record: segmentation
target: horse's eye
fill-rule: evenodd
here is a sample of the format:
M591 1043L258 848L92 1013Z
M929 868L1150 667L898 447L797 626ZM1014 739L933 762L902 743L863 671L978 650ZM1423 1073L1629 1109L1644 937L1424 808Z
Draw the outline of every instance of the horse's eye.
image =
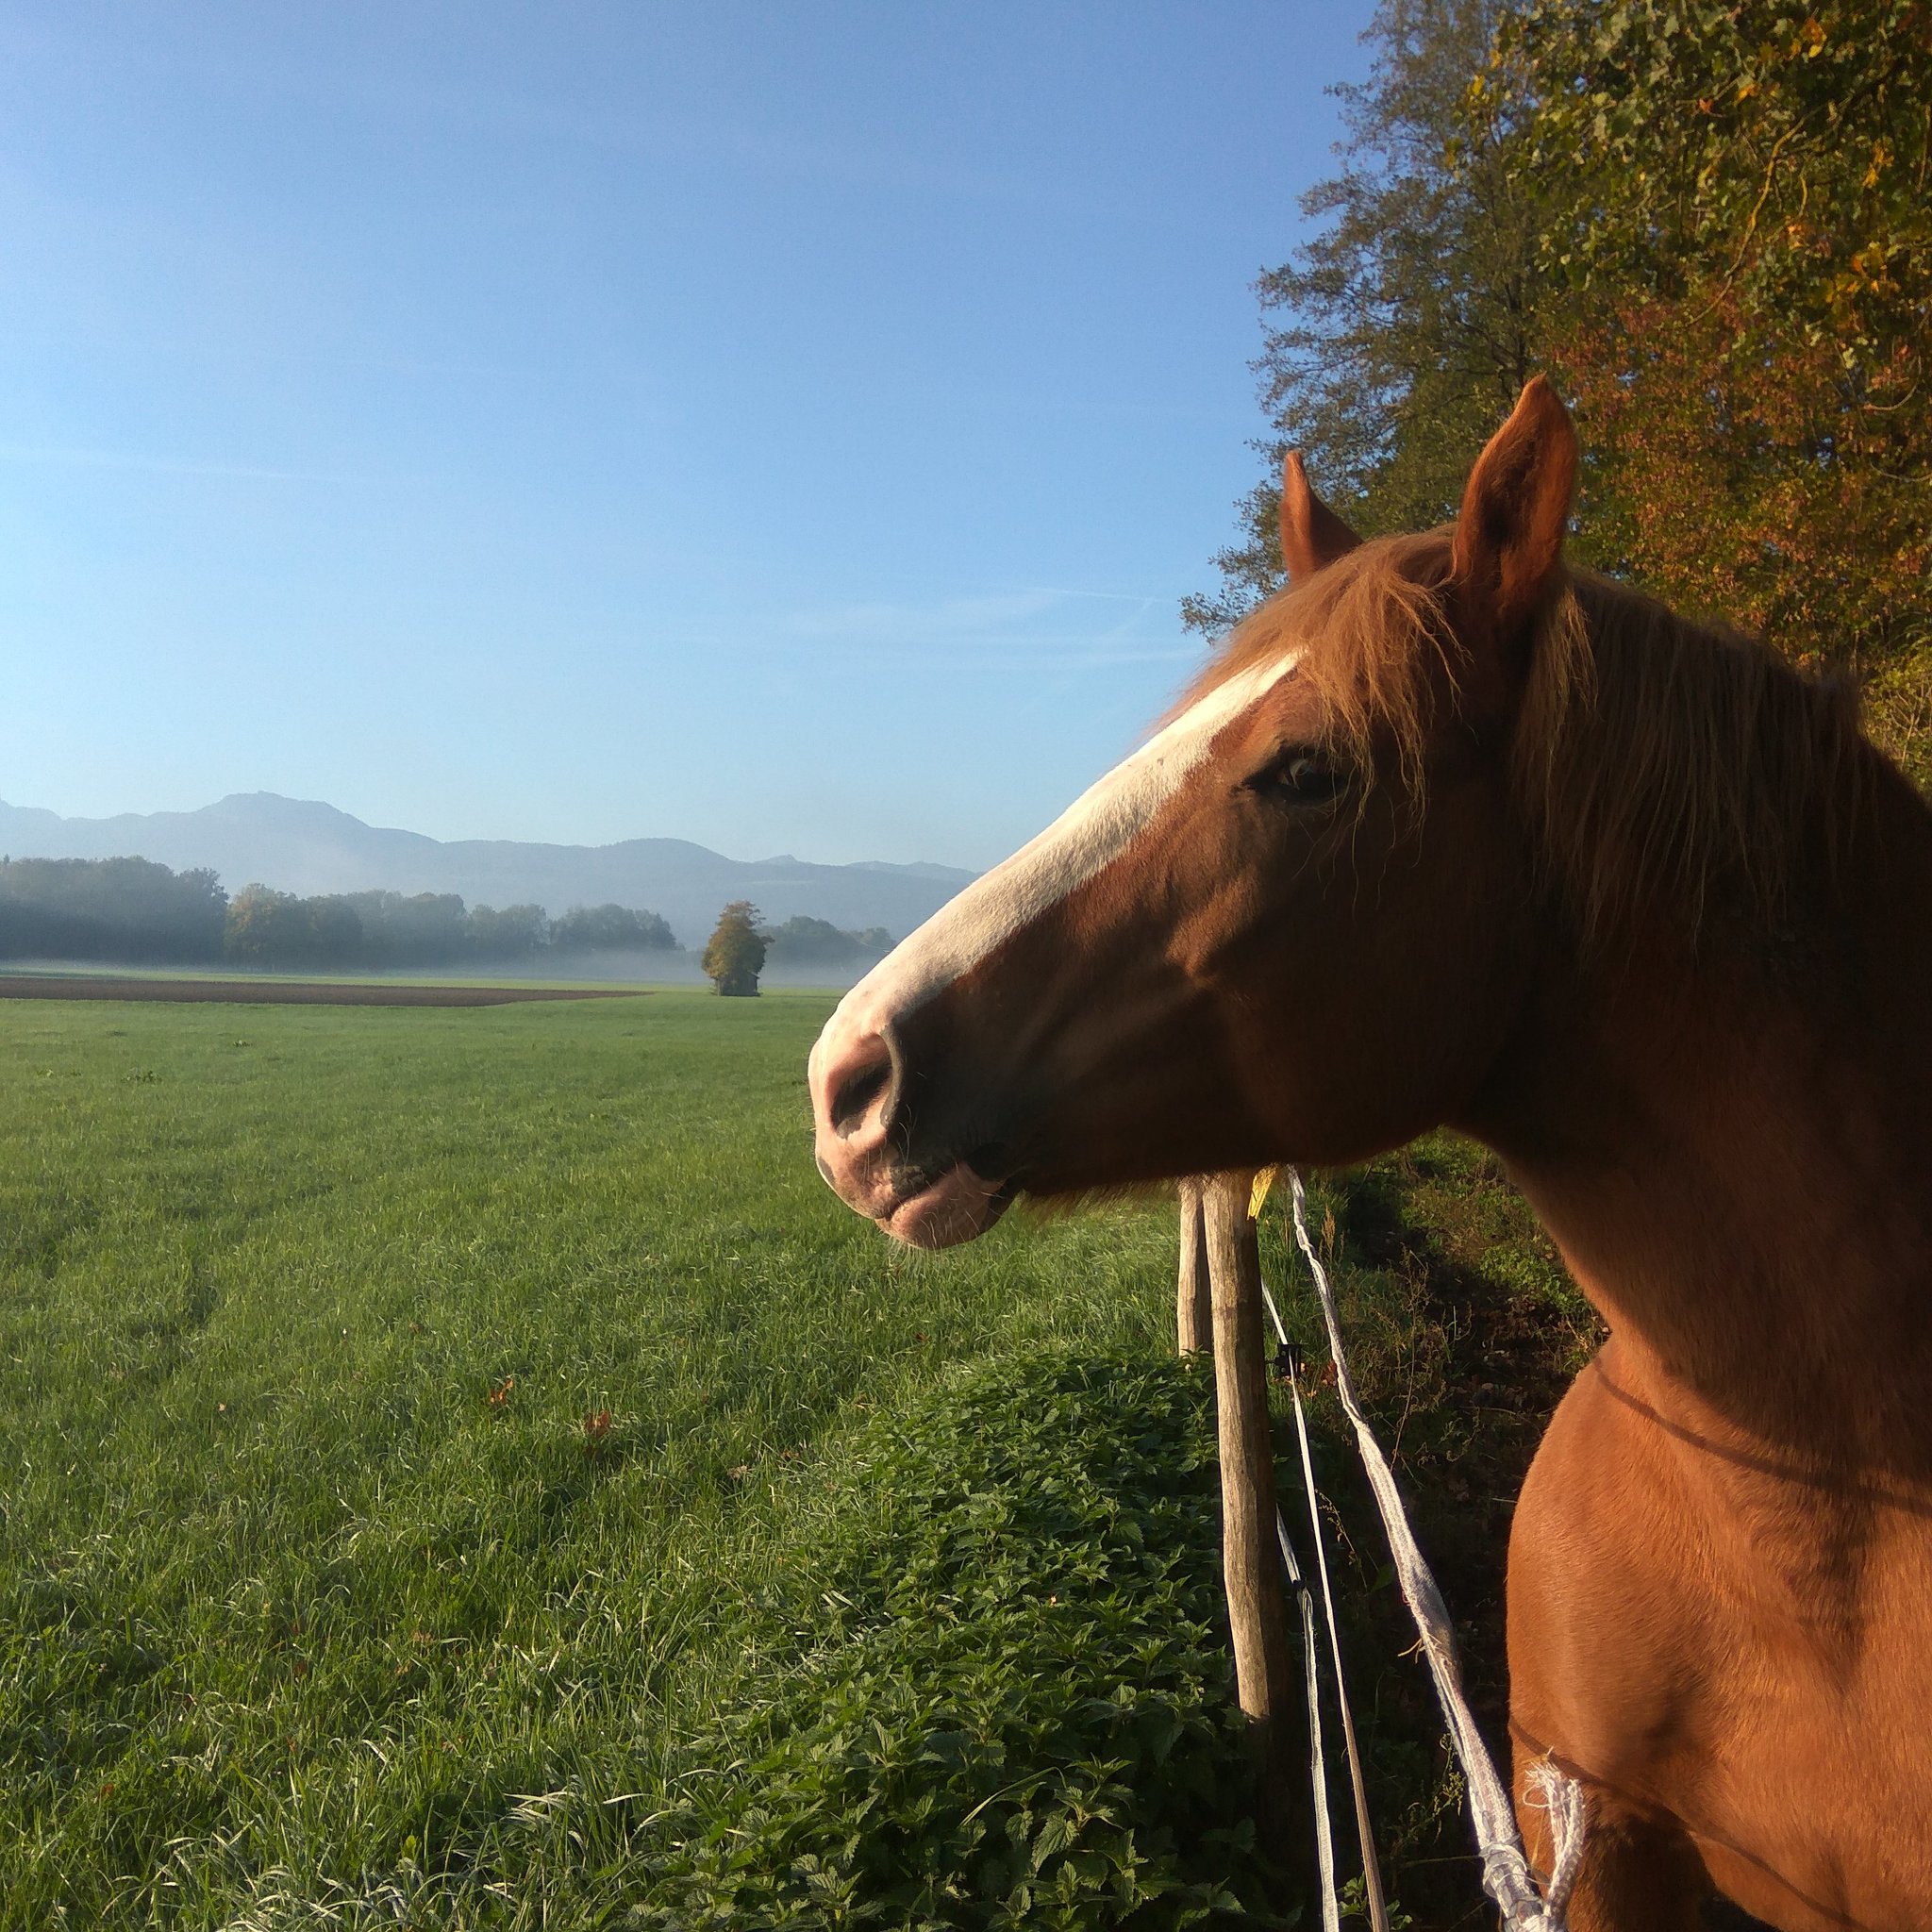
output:
M1283 751L1247 781L1248 788L1264 797L1291 806L1318 806L1331 803L1349 788L1349 774L1336 767L1321 751L1307 747L1295 747Z

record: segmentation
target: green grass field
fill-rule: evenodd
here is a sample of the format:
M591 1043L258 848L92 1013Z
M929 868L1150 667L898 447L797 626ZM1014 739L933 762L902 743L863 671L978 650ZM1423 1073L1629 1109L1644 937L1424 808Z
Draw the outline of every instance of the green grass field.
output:
M803 1061L830 997L661 994L635 1001L447 1011L22 1004L0 1011L0 1925L1168 1924L1257 1914L1270 1874L1240 1840L1242 1783L1214 1594L1211 1436L1202 1378L1171 1364L1173 1210L1127 1205L1008 1224L943 1258L897 1253L831 1199L810 1164ZM1498 1507L1584 1324L1519 1209L1473 1155L1441 1147L1327 1192L1372 1391L1403 1441L1478 1644L1493 1651ZM1372 1547L1359 1550L1356 1623L1382 1803L1413 1902L1469 1880L1431 1720ZM1329 1473L1345 1519L1357 1506L1339 1458Z

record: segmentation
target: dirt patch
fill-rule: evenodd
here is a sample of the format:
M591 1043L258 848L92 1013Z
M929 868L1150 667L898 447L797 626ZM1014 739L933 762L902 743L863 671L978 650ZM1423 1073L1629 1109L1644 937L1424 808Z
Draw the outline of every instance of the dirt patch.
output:
M279 980L126 978L89 975L0 975L0 999L37 999L284 1005L449 1008L496 1006L530 1002L641 997L649 995L631 989L419 984L377 981L331 983Z

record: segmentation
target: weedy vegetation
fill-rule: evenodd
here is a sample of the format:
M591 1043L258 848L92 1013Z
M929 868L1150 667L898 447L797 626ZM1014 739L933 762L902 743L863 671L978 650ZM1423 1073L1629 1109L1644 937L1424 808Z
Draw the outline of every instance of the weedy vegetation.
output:
M1220 1605L1211 1391L1200 1366L1172 1359L1173 1208L1160 1201L1018 1219L944 1258L895 1252L824 1191L809 1159L803 1059L829 1001L788 992L747 1003L665 992L637 1001L449 1011L19 1003L0 1014L0 1927L1158 1926L1291 1923L1295 1907L1247 1826L1249 1785ZM1470 1149L1436 1142L1316 1191L1367 1381L1469 1631L1478 1684L1499 1708L1501 1538L1522 1461L1591 1324L1512 1195ZM1452 1777L1326 1393L1318 1452L1351 1599L1347 1639L1397 1890L1417 1924L1480 1923Z

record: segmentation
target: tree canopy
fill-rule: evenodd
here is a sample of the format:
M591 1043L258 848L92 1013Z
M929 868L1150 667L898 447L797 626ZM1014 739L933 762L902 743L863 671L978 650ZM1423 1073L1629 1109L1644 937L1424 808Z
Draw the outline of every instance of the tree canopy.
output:
M669 924L657 913L608 903L592 908L574 907L552 924L550 941L558 950L567 952L673 948L676 942Z
M99 859L0 858L0 957L193 962L220 958L228 900L214 872L201 868L178 873L140 857Z
M725 996L757 996L758 975L764 966L767 945L759 927L760 915L752 901L735 901L725 907L701 958L702 971L711 979L716 992Z
M460 895L372 891L305 897L254 882L230 899L210 869L180 872L135 857L104 859L0 859L0 957L189 963L226 960L266 968L374 970L526 960L547 950L562 955L606 948L673 948L676 942L667 923L657 912L610 905L570 911L553 924L540 905L467 908Z
M337 895L304 898L254 882L234 896L227 908L225 952L230 959L266 967L285 964L336 969L358 963L364 937L360 917L346 898Z
M1280 583L1274 475L1287 447L1301 447L1319 488L1367 532L1424 525L1451 514L1465 468L1529 372L1547 370L1574 407L1586 449L1576 548L1582 560L1635 579L1682 608L1756 628L1790 658L1842 667L1861 683L1874 732L1923 782L1932 775L1932 354L1931 11L1924 0L1852 0L1816 14L1773 0L1384 0L1369 34L1376 55L1368 82L1345 90L1341 171L1303 199L1324 226L1258 286L1267 325L1258 370L1271 416L1270 474L1243 506L1244 538L1219 558L1222 588L1183 607L1194 628L1221 631Z
M380 968L430 964L460 958L473 948L473 918L460 895L446 893L404 894L383 891L367 891L341 895L341 904L354 911L362 932L360 963Z
M807 915L795 915L782 924L763 931L771 965L798 971L817 967L850 969L865 959L880 958L892 944L891 934L879 926L857 930L840 929L829 922Z

